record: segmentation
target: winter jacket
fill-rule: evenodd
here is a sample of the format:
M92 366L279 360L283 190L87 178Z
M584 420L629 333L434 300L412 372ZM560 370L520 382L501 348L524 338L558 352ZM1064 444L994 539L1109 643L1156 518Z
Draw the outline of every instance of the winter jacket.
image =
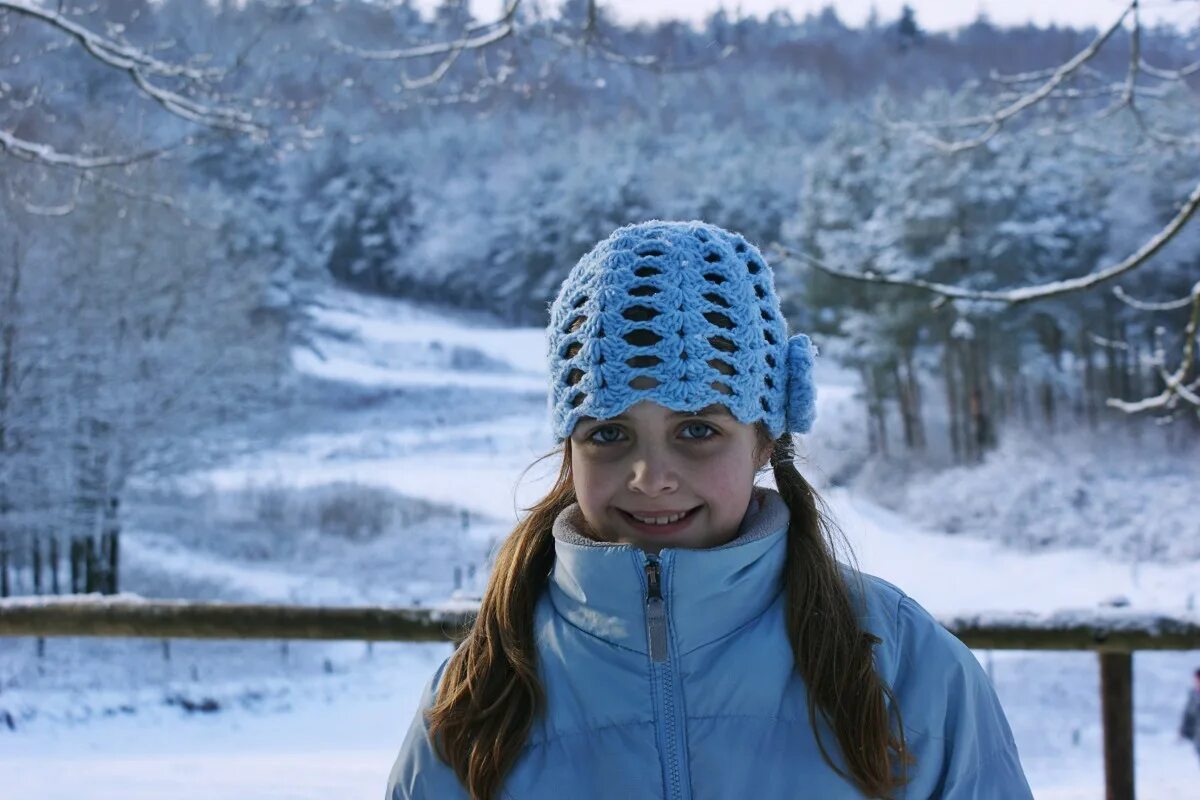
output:
M1198 750L1200 750L1200 688L1190 690L1187 702L1186 702L1180 728L1180 736L1193 742Z
M538 667L547 702L504 785L503 800L793 800L846 800L863 796L823 760L809 721L804 681L797 674L785 626L783 574L789 509L775 490L758 489L735 540L711 549L664 548L656 558L631 545L600 544L580 535L581 516L577 503L564 511L554 525L555 564L535 612ZM908 786L895 797L955 800L1025 800L1031 797L1011 732L990 681L971 651L894 585L844 567L855 599L864 604L860 623L883 641L875 649L876 666L898 701L910 751L915 757ZM386 800L449 800L468 797L451 769L436 757L421 714L431 706L445 663L429 682L390 776ZM845 767L833 731L821 722L823 744L840 767Z

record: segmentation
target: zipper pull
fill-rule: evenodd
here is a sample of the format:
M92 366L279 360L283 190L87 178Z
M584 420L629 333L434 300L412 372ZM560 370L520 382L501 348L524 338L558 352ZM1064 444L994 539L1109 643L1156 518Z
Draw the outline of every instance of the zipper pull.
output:
M650 558L645 566L648 586L646 606L646 614L650 655L652 661L660 662L667 660L667 623L665 605L660 586L660 567L657 559Z

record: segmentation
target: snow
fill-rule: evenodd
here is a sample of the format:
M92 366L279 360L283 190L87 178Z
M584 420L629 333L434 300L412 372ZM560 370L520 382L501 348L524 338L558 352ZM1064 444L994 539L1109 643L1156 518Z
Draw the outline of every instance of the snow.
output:
M147 602L147 598L135 593L123 592L111 595L96 593L56 596L17 596L0 599L0 608L33 608L48 607L60 605L69 605L73 606L81 604L102 606L118 603L122 604Z
M417 375L426 386L441 386L444 425L406 424L404 413L384 413L359 430L315 420L275 444L179 482L178 517L144 515L123 534L124 590L135 596L259 602L406 604L470 607L483 575L454 590L451 571L482 559L524 507L545 491L555 474L554 458L522 472L553 446L542 405L526 396L543 377L540 330L504 330L489 321L330 290L314 313L323 327L316 342L329 361L297 359L315 378L406 388ZM45 800L236 797L240 800L378 799L426 679L450 650L446 644L279 643L48 639L41 659L33 639L0 639L0 770L4 800ZM1163 615L1196 620L1193 594L1200 583L1198 562L1179 558L1132 565L1097 548L1019 549L997 538L954 536L882 507L871 494L845 486L821 490L863 570L895 583L939 617L971 616L1035 624L1048 619L1143 619ZM1097 659L1092 653L980 651L1010 720L1038 800L1088 800L1103 795ZM341 541L286 525L270 535L226 522L210 531L192 518L207 496L229 499L256 486L304 494L339 482L382 487L405 498L435 503L427 521L362 542ZM1135 657L1138 794L1150 798L1184 798L1195 791L1195 754L1174 735L1187 686L1200 653L1144 652ZM862 436L851 377L824 362L818 365L819 414L805 471L819 484ZM463 388L486 388L493 405L488 420L461 413L481 396ZM236 556L239 535L244 546L275 542L257 559ZM455 524L461 509L472 515L469 531ZM405 394L390 396L403 409ZM1068 504L1056 513L1078 513Z
M843 489L825 493L834 504L839 526L850 535L862 569L897 584L935 615L944 616L996 611L1005 599L1015 608L1046 614L1062 609L1096 609L1118 595L1127 599L1131 609L1186 616L1188 599L1200 581L1200 567L1194 562L1140 565L1135 581L1130 565L1106 559L1093 551L1067 550L1027 553L1004 548L999 543L974 539L957 539L919 529L899 516ZM914 558L914 553L928 554L929 558Z
M130 536L122 541L123 556L136 561L154 560L159 568L175 574L186 574L193 578L219 580L236 593L256 597L258 602L275 602L344 604L361 598L361 591L347 582L294 574L257 566L247 566L185 548L168 537L145 533L137 536Z
M1200 486L1200 460L1195 459L1193 440L1183 432L1165 428L1137 432L1105 431L1093 438L1067 432L1009 433L981 464L931 471L917 466L899 482L894 470L874 476L868 469L854 487L924 528L989 539L1019 551L1038 552L1048 548L1077 547L1126 564L1135 582L1144 574L1157 575L1151 564L1195 563L1200 557L1200 520L1195 513L1196 486ZM1191 591L1200 591L1200 580L1196 580ZM1113 565L1100 568L1111 573Z

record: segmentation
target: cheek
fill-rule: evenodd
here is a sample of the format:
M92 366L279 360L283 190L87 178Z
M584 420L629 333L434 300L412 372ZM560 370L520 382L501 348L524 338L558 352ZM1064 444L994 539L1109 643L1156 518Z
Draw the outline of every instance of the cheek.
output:
M704 491L714 498L730 502L739 503L750 498L754 481L755 467L752 454L736 449L704 463L697 465L696 479L699 485L705 487Z
M611 495L612 491L614 469L594 460L572 455L572 473L576 497L582 509L587 512L603 505L606 497Z
M729 469L724 469L705 476L704 483L706 493L716 501L726 504L735 504L748 499L751 493L753 482L752 475L748 472L736 471Z

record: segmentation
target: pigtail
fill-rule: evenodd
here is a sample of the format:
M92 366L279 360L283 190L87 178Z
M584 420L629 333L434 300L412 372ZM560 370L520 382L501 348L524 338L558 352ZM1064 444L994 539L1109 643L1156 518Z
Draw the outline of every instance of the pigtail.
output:
M554 562L552 527L557 515L576 500L571 478L569 454L565 453L557 480L548 495L532 507L499 548L478 615L468 635L449 660L438 688L436 701L427 714L429 734L440 758L452 768L472 800L496 800L507 774L523 748L533 724L544 708L544 692L537 674L536 644L533 626L535 606Z
M833 525L819 507L817 494L794 466L791 436L786 434L774 442L770 460L779 492L789 509L788 549L784 577L787 594L786 624L797 667L807 686L809 721L823 757L833 770L855 784L866 797L888 798L907 782L906 769L913 762L906 743L899 709L891 690L876 673L871 649L881 640L861 628L837 559L832 538ZM818 712L834 731L849 774L837 766L827 752L818 723Z

